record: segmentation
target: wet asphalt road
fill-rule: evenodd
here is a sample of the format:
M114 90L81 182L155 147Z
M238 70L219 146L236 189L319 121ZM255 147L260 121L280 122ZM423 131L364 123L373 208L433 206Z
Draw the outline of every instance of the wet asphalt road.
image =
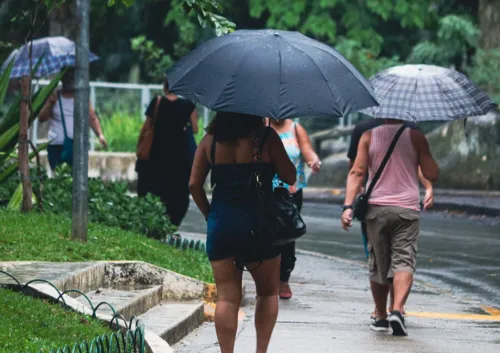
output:
M421 219L421 230L418 248L417 280L423 281L437 289L451 293L460 298L474 300L481 304L500 308L500 220L496 219L456 215L434 212L423 212ZM339 206L309 203L304 205L303 212L304 219L308 227L308 232L298 243L298 248L359 261L365 261L359 224L355 224L350 232L342 231L340 224L340 211ZM180 231L205 233L205 221L192 201L190 208Z

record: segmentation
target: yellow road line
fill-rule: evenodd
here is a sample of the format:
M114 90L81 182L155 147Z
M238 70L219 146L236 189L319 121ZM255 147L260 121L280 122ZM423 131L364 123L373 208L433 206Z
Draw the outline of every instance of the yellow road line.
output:
M493 316L500 316L500 309L498 309L484 305L480 307L484 310L484 311Z
M461 320L482 321L496 321L500 322L500 315L464 314L447 313L429 312L407 312L407 316L413 317L424 318L438 319L453 320Z

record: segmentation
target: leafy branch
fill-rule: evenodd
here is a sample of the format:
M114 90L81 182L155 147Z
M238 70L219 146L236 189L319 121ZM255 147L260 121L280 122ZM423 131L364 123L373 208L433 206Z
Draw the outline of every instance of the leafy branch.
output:
M217 36L224 35L230 33L235 29L236 25L222 16L215 13L217 11L223 11L221 6L216 0L174 0L171 4L172 8L167 15L165 19L165 26L174 23L179 29L179 33L181 40L185 45L178 43L174 44L174 49L173 56L178 57L185 55L189 50L191 45L196 41L195 30L195 25L190 21L181 23L183 12L187 16L195 15L199 23L202 28L213 28ZM172 55L166 54L164 50L156 45L152 40L148 40L145 36L138 36L131 40L132 50L138 53L141 61L145 64L147 73L150 79L155 80L162 76L165 70L172 66L174 62ZM129 2L134 0L125 0Z

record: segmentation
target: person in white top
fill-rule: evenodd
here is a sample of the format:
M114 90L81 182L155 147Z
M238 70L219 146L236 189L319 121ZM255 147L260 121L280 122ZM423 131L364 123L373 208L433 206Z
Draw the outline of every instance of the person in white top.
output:
M54 91L44 105L39 115L40 122L49 121L49 131L48 133L49 145L47 149L49 162L51 169L54 170L58 165L62 164L62 156L64 137L64 129L62 121L63 115L66 127L68 138L73 139L74 105L74 68L68 68L63 76L61 80L63 89ZM89 103L89 125L99 138L101 145L107 149L107 143L102 131L98 118L90 102ZM58 104L59 93L61 100L61 105Z

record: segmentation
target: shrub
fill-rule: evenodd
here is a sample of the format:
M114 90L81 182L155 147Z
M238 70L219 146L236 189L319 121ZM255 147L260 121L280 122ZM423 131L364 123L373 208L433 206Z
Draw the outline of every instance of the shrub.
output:
M176 230L168 218L165 214L165 207L158 197L150 195L143 198L133 197L129 194L127 184L122 182L105 182L97 178L89 178L89 222L98 223L131 231L157 239L165 239ZM43 187L43 211L71 216L72 204L72 182L71 169L65 165L57 169L54 178L44 178ZM4 184L0 193L0 199L9 200L20 182L13 177ZM34 183L34 188L39 188L38 181Z

